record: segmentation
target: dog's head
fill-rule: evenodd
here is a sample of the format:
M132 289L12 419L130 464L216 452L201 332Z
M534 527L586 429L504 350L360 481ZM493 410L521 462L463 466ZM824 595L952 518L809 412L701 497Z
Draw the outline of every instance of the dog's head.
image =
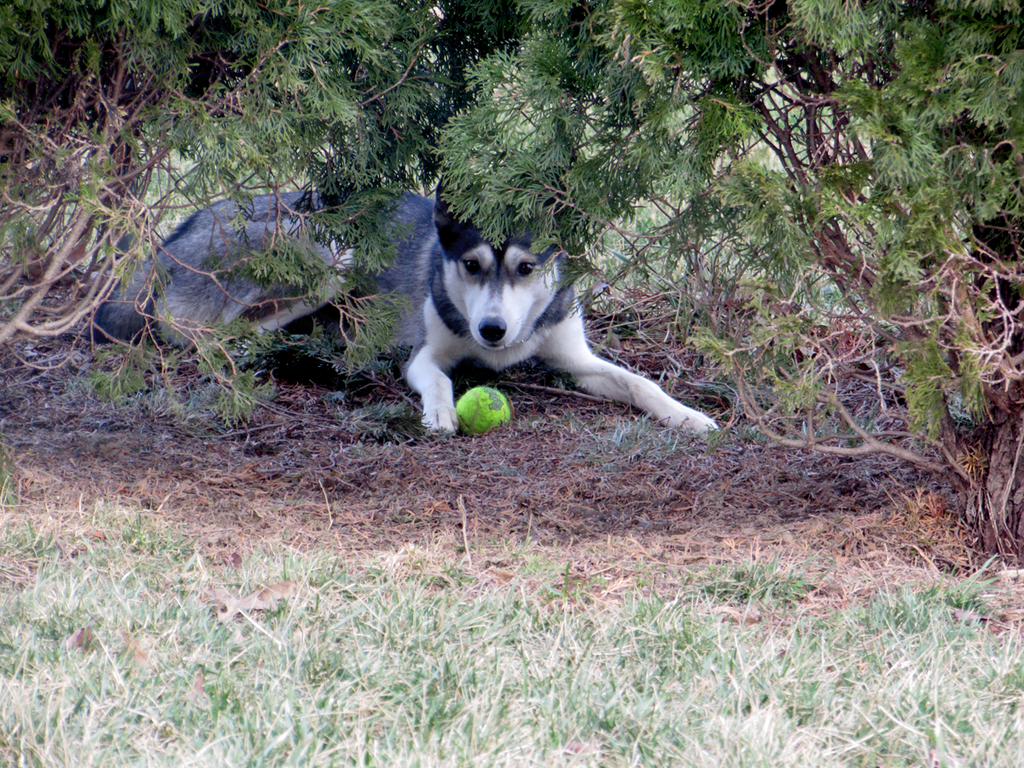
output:
M439 189L435 203L434 220L444 255L443 280L447 296L468 321L470 332L477 343L485 349L500 350L522 343L532 336L540 319L559 294L558 262L562 256L553 247L536 254L531 248L531 238L527 235L512 238L499 246L487 241L476 227L453 216Z

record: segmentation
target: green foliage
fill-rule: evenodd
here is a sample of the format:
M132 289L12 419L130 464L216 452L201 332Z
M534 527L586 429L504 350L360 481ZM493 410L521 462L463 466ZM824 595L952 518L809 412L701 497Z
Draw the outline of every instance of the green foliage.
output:
M145 375L152 365L154 356L151 348L143 345L135 345L126 352L120 347L98 350L96 354L96 364L88 373L87 379L90 386L100 397L115 403L120 403L146 389L147 385Z
M945 385L950 379L950 370L938 345L933 342L913 343L914 349L904 355L907 365L907 395L908 409L912 426L916 429L925 431L933 438L937 437L946 407L946 396Z
M375 360L380 350L386 347L393 337L393 333L401 316L409 310L404 301L382 296L362 297L347 295L337 300L336 304L342 311L343 322L341 330L346 352L345 357L349 369L368 365Z
M115 243L125 234L147 245L166 210L203 205L226 194L239 200L272 189L312 185L330 207L314 218L312 232L318 240L352 244L358 265L376 269L389 258L386 213L401 191L434 183L437 166L434 148L438 131L471 96L464 72L477 58L515 44L520 18L510 6L457 1L420 6L391 0L335 1L313 5L277 0L267 3L159 0L92 2L37 0L0 7L0 157L0 184L7 194L0 210L0 341L69 329L94 307L114 280ZM67 306L57 322L45 308L55 277L84 281L81 301Z
M455 1L424 5L371 0L319 4L212 2L34 0L0 9L1 184L9 196L0 210L3 302L0 342L31 329L53 334L80 320L79 304L56 325L42 303L58 276L113 275L114 243L126 232L147 244L162 209L183 198L198 206L223 193L241 200L264 190L300 186L318 189L329 208L310 218L313 238L354 245L356 265L372 270L389 259L387 211L400 189L431 186L441 172L452 207L498 241L524 229L574 255L585 254L611 230L627 232L626 262L652 258L686 266L697 283L713 276L705 297L722 361L734 365L746 412L788 444L842 451L888 450L932 468L936 449L950 467L969 434L949 431L951 409L964 409L984 428L1013 419L1024 374L1020 249L1024 239L1024 21L1017 3L989 1L724 3L715 0ZM359 299L344 307L350 359L365 360L382 341L388 313ZM260 279L297 281L299 290L325 297L330 276L301 265L300 253L284 249L250 264ZM139 215L153 180L174 193ZM84 305L102 293L104 279L82 284ZM858 381L876 395L869 408L856 401ZM571 276L591 268L582 258L569 263ZM637 224L653 208L658 225Z
M241 204L271 189L314 188L327 206L309 217L309 235L320 242L353 247L357 272L378 270L393 257L388 212L401 191L433 184L438 167L434 149L440 128L473 97L465 72L478 58L515 46L521 18L513 5L461 0L429 5L383 0L332 0L324 4L195 0L113 0L81 3L64 0L34 0L0 7L0 189L0 342L76 329L116 282L124 285L155 248L162 219L227 195ZM344 279L310 257L304 243L280 243L246 261L241 270L263 284L286 282L296 294L330 300ZM226 387L216 408L229 420L239 419L264 392L249 372L239 372L225 351L241 329L220 329L221 341L212 339L198 351L203 370ZM386 344L397 309L369 299L343 299L349 364L362 364ZM142 387L140 361L130 355L118 374L94 374L94 385L116 399ZM66 303L53 289L71 284L74 300Z
M204 406L229 425L244 422L256 407L273 396L275 386L270 382L260 383L261 371L246 366L246 357L235 352L248 338L248 329L239 325L225 329L226 333L236 332L237 336L232 339L203 338L190 355L157 353L152 344L137 344L127 348L120 346L97 350L95 366L88 372L88 385L101 397L121 405L145 392L160 389L152 383L173 372L186 360L193 360L211 386L210 396ZM169 408L180 416L185 412L175 396L161 402L160 407Z
M6 194L0 213L0 300L4 305L0 342L22 335L55 333L75 325L101 298L113 281L114 244L125 234L147 244L163 211L177 200L163 197L145 209L153 182L165 189L170 178L181 194L198 202L244 183L272 186L305 174L309 153L323 144L323 134L310 134L301 110L314 108L332 118L351 117L360 94L351 93L352 78L337 78L334 57L367 55L367 44L339 43L351 38L331 35L340 28L353 35L374 25L374 19L334 5L317 10L284 2L258 7L246 2L136 2L73 3L62 0L37 0L31 3L7 4L0 11L0 69L3 85L0 107L0 183ZM58 317L45 303L57 278L83 281L79 301L66 304ZM317 89L317 83L329 83L329 94Z
M791 445L855 454L881 449L933 468L959 454L973 427L993 427L1022 400L1016 392L1024 373L1020 248L1024 240L1024 154L1024 17L1016 3L961 2L848 4L832 0L798 0L789 4L607 1L583 4L522 3L530 26L519 49L484 59L473 71L480 96L444 132L444 157L457 208L488 221L500 235L522 225L581 254L610 226L627 228L638 215L638 200L658 208L671 222L636 254L682 261L681 249L709 255L726 250L752 278L727 298L748 308L702 336L702 343L738 376L744 408L767 432ZM953 410L974 420L951 419Z
M196 348L200 372L210 377L218 385L212 405L214 412L228 424L235 424L246 421L257 406L271 398L275 390L273 382L259 383L256 370L243 370L238 367L231 353L231 349L220 340L204 338L199 341Z
M424 438L427 432L422 420L422 415L415 409L407 405L372 405L347 411L341 420L345 427L358 434L364 439L382 443L402 443Z

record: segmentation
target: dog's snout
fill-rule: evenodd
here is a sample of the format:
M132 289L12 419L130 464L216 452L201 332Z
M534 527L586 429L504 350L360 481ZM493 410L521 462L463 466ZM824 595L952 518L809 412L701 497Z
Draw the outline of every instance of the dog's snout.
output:
M507 328L505 321L499 317L491 317L483 320L479 326L479 332L481 337L488 342L494 344L502 340L505 335Z

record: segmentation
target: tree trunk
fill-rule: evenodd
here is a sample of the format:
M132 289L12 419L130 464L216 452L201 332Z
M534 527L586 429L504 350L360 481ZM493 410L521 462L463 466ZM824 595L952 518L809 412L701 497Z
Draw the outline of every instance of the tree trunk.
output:
M987 466L983 467L981 479L968 492L968 519L978 536L983 549L988 554L998 554L1024 566L1024 403L1014 403L1009 412L999 412L982 445L982 449L987 457Z
M985 388L986 410L990 419L980 446L983 456L988 462L981 467L981 479L971 495L968 508L984 551L989 554L999 554L1024 566L1024 389L1017 364L1010 364L1001 381L991 379ZM1024 221L1009 212L1002 212L991 219L974 224L974 258L986 268L976 278L986 300L991 318L983 324L986 335L996 347L1003 345L1000 358L1008 362L1024 352L1024 331L1019 322L1022 299L1019 280L1016 270L1024 250Z

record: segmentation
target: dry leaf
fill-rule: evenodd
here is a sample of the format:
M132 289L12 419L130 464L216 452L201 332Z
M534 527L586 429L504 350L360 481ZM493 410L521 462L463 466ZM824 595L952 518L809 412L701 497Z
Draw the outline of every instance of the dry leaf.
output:
M127 632L121 632L126 644L124 656L133 660L142 668L147 668L150 663L150 655L144 648L140 639L131 637Z
M77 630L64 641L65 647L69 650L80 650L86 653L91 650L95 642L95 635L90 625Z
M189 703L205 709L209 706L209 701L204 689L204 677L201 670L197 672L189 692L185 694L185 700Z
M513 580L517 576L514 572L492 568L489 572L499 583L504 584Z
M600 745L596 742L570 742L565 745L565 751L574 754L598 754L600 751Z
M989 617L971 610L965 609L954 609L952 612L953 617L957 620L964 623L983 623L988 621Z
M273 609L280 600L291 598L297 591L297 586L290 581L273 584L244 598L232 598L222 589L216 590L215 597L218 604L218 619L223 623L231 620L240 613L248 613L253 611Z
M744 609L740 609L732 606L719 606L712 611L722 615L738 624L748 626L758 623L761 619L760 611L757 606L751 605Z
M259 593L262 600L272 603L266 607L272 607L279 600L289 599L297 593L297 586L294 582L286 581L268 586Z
M632 580L626 577L620 577L613 582L604 589L602 593L606 595L632 588L633 584Z

